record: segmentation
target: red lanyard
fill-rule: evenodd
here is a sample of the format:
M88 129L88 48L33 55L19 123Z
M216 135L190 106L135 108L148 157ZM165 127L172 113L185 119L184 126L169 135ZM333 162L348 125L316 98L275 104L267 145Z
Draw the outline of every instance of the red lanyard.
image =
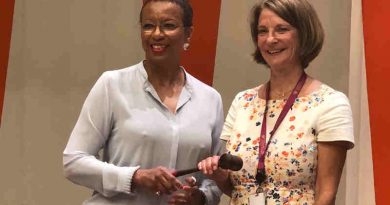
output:
M305 72L303 72L300 78L289 97L280 114L275 124L273 129L270 133L270 137L268 143L266 143L266 123L268 108L268 102L270 98L270 86L271 88L270 82L267 83L266 92L266 101L264 113L259 144L259 156L258 171L261 170L265 173L265 162L264 164L265 155L274 134L283 120L294 103L300 92L306 80L307 76Z

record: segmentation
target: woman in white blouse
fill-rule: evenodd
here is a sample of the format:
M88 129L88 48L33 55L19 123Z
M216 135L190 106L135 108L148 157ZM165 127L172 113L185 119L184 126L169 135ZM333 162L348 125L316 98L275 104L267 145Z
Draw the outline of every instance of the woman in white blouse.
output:
M219 139L223 122L223 115L221 98L218 92L196 79L188 73L179 64L182 52L188 49L193 28L192 23L192 9L187 0L145 0L140 14L141 36L143 48L145 52L145 60L128 68L106 72L99 78L87 97L77 122L64 151L63 159L65 176L74 183L87 187L94 191L91 197L86 200L84 204L136 205L145 204L184 204L188 203L199 204L218 204L221 193L214 183L200 175L197 178L199 189L192 180L187 180L188 186L174 176L174 170L193 168L200 160L219 153ZM102 148L103 154L99 159L97 155Z

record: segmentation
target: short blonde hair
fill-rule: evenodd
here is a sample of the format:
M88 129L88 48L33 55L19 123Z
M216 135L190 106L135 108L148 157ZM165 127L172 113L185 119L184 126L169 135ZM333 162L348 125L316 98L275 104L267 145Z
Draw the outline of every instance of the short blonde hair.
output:
M253 54L254 60L258 63L268 65L267 63L261 54L257 44L259 16L260 16L263 9L268 9L272 11L292 26L297 29L298 34L299 46L297 51L302 67L306 68L313 59L316 58L321 51L324 39L324 31L316 12L310 3L305 0L265 0L260 3L255 5L252 9L250 20L251 35L253 43L255 44L255 51Z

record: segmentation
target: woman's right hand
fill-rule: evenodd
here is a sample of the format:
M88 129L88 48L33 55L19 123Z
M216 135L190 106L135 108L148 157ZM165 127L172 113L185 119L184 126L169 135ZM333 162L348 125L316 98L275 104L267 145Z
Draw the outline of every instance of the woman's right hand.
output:
M211 156L213 157L209 157L203 160L198 163L198 169L203 172L203 174L207 176L208 178L217 182L224 182L228 180L229 178L229 170L223 169L218 166L219 158L221 157L217 156Z
M134 183L134 188L137 189L137 187L142 187L150 190L157 193L166 194L170 194L175 191L182 189L183 186L179 180L172 174L174 172L169 170L165 167L160 166L155 168L149 169L140 169L136 171L131 182Z
M233 186L230 181L229 177L230 171L225 169L220 168L218 165L219 160L220 156L214 156L205 159L198 163L198 169L203 172L203 174L209 178L210 179L215 181L217 185L223 193L231 197Z

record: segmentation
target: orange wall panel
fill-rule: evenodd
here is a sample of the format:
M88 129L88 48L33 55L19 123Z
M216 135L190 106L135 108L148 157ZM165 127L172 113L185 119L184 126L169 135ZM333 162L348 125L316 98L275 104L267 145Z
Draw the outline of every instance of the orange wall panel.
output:
M390 179L389 175L390 171L390 150L389 152L390 142L389 130L390 124L390 92L389 88L390 76L390 27L388 22L390 19L390 1L384 0L363 0L363 22L365 46L365 52L367 75L367 83L370 119L372 147L376 201L376 205L384 205L389 204L388 194L389 190Z
M193 75L207 84L212 85L213 81L214 68L215 64L216 50L218 34L219 18L220 14L221 0L206 1L202 0L192 0L191 3L193 7L194 13L194 31L193 35L191 39L191 45L189 51L185 52L183 57L182 63L189 72Z

